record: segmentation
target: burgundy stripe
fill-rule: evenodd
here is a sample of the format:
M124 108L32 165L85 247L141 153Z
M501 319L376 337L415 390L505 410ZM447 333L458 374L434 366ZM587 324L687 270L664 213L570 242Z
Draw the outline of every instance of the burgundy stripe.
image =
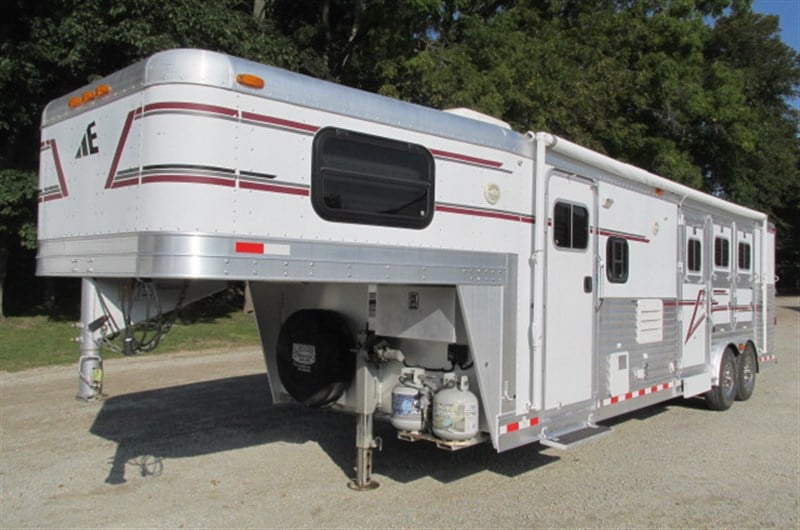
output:
M47 142L50 146L52 150L55 166L61 190L61 196L57 198L62 198L68 196L68 191L64 174L57 147L55 140L52 139Z
M187 110L207 112L233 117L238 115L238 110L219 106L204 104L184 102L158 102L145 105L144 110L145 112L161 110Z
M108 175L106 181L105 188L108 189L123 186L114 183L118 166L127 140L128 135L132 125L135 115L141 113L141 108L138 108L129 112L124 123Z
M633 234L629 234L618 232L602 229L598 229L598 234L604 236L617 237L636 242L648 243L651 241L643 236Z
M142 183L161 183L165 182L182 183L192 183L216 185L228 187L235 187L235 180L202 176L180 175L174 175L166 174L164 175L151 175L142 178Z
M243 189L247 189L280 193L303 196L309 196L309 190L304 188L299 188L270 184L254 183L240 180L239 187Z
M242 119L250 120L268 124L291 128L313 133L320 129L318 126L311 125L275 117L268 116L249 112L242 112Z
M466 155L439 150L431 149L430 151L435 157L446 158L454 160L496 168L502 167L502 162L499 162Z
M56 194L58 195L50 195L42 197L39 197L39 202L45 202L53 200L58 199L64 198L65 196L61 194Z
M532 223L534 222L533 218L526 216L481 210L477 210L450 206L440 205L436 205L435 210L443 212L467 215L515 221L527 223Z

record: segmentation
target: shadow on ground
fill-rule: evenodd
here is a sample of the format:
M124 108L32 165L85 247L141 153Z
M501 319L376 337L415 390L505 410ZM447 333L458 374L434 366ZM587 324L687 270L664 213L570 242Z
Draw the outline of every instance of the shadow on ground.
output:
M126 482L126 473L135 472L143 476L158 476L165 472L169 460L280 442L297 443L316 442L347 477L352 477L355 458L355 417L329 410L306 409L298 405L272 406L266 373L210 381L113 397L104 402L90 432L118 444L106 482L110 484L120 484ZM499 454L487 443L452 453L439 449L427 442L408 443L397 440L395 431L388 423L375 422L375 435L383 439L383 451L374 453L374 472L404 484L427 476L447 484L486 469L507 476L516 476L559 459L541 453L542 447L534 444ZM269 458L269 447L265 447L265 458Z

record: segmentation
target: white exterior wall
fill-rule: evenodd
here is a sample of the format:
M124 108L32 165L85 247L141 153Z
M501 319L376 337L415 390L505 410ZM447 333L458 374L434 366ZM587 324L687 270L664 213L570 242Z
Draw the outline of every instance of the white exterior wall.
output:
M599 190L599 209L598 220L599 242L597 251L601 261L605 261L607 239L612 236L621 237L628 242L630 268L628 279L625 283L613 283L608 281L605 264L601 271L599 296L613 298L669 298L677 296L677 261L678 238L677 222L678 210L676 205L654 195L649 197L644 194L615 186L601 183Z

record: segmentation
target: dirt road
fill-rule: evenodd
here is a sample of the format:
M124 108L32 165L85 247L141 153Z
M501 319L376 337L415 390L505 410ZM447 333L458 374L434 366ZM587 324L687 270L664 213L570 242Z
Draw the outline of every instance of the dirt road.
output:
M706 410L701 400L676 400L612 421L613 434L565 453L536 444L497 455L487 444L451 454L424 443L411 444L396 440L391 426L378 425L375 432L384 439L384 452L375 454L375 476L382 485L377 491L358 493L346 488L354 460L354 417L270 405L263 361L258 350L168 355L106 362L105 402L86 404L73 400L77 387L76 368L47 368L0 376L0 527L128 527L132 528L353 527L765 527L798 528L800 524L800 369L800 298L779 298L778 367L759 373L754 397L721 414Z

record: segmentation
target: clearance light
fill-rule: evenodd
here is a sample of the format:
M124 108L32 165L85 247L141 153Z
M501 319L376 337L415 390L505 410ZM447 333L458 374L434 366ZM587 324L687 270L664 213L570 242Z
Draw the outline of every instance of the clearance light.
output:
M264 88L265 82L262 78L255 75L249 74L238 74L236 79L239 84L253 88L260 89Z
M95 99L106 96L112 92L111 85L103 84L84 92L78 96L74 96L68 100L68 105L72 110Z
M655 190L655 194L658 196L662 196L665 194L665 190L664 190L660 188L656 188Z
M111 93L111 88L108 84L103 84L95 88L94 93L95 97L101 97Z

